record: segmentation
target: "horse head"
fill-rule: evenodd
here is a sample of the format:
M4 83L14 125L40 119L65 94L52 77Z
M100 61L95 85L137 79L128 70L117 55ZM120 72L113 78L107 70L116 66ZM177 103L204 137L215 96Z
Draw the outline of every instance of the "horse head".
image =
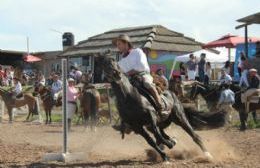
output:
M101 58L102 67L105 77L108 81L109 82L116 82L120 80L121 80L122 74L121 70L115 59L108 56L103 56L105 57Z
M204 95L205 93L206 91L207 93L207 89L204 85L197 82L194 82L192 85L190 96L191 101L192 100L196 99L199 94Z

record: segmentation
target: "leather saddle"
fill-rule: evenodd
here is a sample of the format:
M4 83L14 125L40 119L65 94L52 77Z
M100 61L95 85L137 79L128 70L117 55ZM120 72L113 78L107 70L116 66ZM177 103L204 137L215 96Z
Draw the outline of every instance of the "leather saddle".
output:
M145 88L143 84L142 80L132 78L130 81L132 85L136 88L137 88L138 92L146 98L152 105L157 112L159 109L156 104L156 102L151 94L148 89ZM162 105L162 110L163 112L167 112L167 114L169 110L168 107L166 97L165 97L162 92L162 94L160 94L163 104Z

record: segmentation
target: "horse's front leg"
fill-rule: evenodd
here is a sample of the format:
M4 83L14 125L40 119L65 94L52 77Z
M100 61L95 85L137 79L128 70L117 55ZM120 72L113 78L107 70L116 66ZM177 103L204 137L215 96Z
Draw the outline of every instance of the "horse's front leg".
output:
M9 123L12 123L13 121L13 111L12 113L13 108L12 107L7 109L8 111L9 119Z
M143 136L143 137L147 142L147 143L155 149L160 155L164 162L165 161L169 161L169 159L167 155L163 152L155 142L145 130L142 126L141 128L139 128L135 130L134 131L142 136Z
M169 137L165 132L164 129L160 128L159 129L159 130L161 134L165 139L169 141L175 146L177 143L177 142L176 138L172 137L174 138Z
M29 108L28 116L27 114L26 120L28 123L31 113L32 113L30 109Z

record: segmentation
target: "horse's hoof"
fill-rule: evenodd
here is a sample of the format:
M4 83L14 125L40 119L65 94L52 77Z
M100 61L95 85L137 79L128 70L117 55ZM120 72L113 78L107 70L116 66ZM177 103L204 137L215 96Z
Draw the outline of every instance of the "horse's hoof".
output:
M175 137L171 137L173 138L170 138L170 140L173 144L174 147L177 143L178 142L176 138Z
M158 145L160 149L160 150L164 150L165 148L163 144L162 143Z
M163 162L166 163L170 161L169 157L165 155L163 158Z
M205 156L208 161L213 161L213 156L208 152L204 152L204 154Z
M163 164L165 165L169 165L167 166L171 165L171 163L168 159L168 161L164 161Z
M241 126L239 130L241 131L245 131L246 129L246 127L242 126Z

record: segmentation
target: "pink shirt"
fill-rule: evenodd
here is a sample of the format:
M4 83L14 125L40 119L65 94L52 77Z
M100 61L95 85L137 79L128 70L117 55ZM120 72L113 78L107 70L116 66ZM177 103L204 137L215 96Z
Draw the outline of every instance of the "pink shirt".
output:
M70 102L68 101L72 102L75 102L78 94L78 90L73 86L68 86L67 97L67 101Z

